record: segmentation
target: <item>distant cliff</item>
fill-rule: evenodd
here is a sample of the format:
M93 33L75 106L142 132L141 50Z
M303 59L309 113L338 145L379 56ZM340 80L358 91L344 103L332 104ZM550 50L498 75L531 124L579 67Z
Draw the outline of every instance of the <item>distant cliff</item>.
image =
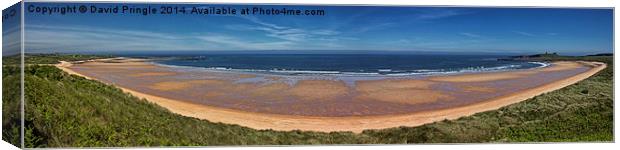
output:
M506 61L523 60L530 60L537 59L552 58L559 57L561 56L556 53L546 53L542 54L526 55L513 56L510 56L506 58L501 58L497 60L500 60Z
M588 55L586 56L613 56L613 53L598 53L600 54Z

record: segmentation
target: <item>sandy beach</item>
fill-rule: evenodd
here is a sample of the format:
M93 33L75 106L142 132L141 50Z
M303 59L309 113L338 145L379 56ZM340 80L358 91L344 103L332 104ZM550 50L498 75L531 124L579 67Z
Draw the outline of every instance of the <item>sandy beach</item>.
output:
M232 72L216 72L197 69L176 68L158 65L143 59L116 58L87 61L78 63L62 62L56 66L66 72L116 86L137 97L144 98L177 114L218 122L236 124L256 129L269 129L287 131L292 130L329 131L345 131L360 132L366 129L378 129L402 126L416 126L446 119L453 119L495 109L522 101L532 97L570 85L587 78L605 68L606 64L595 62L553 62L551 66L541 68L509 71L401 78L392 78L365 80L354 80L353 84L334 78L327 77L317 78L306 78L288 77Z

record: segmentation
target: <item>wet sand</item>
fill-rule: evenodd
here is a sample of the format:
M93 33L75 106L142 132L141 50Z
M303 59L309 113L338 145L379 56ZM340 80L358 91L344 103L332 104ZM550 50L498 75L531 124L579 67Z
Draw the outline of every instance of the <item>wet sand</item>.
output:
M605 68L605 64L593 62L554 62L550 67L513 71L420 77L397 77L393 78L352 80L333 77L293 77L231 72L222 72L162 66L138 59L106 59L75 64L64 62L56 66L67 72L114 85L138 97L145 98L178 114L218 122L237 124L257 129L331 131L347 131L360 132L365 129L377 129L402 126L415 126L447 119L454 119L480 112L495 109L573 84L588 77Z

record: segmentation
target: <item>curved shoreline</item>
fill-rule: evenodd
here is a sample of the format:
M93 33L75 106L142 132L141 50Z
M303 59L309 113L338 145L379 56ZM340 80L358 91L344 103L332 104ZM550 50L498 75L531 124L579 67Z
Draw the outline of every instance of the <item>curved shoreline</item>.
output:
M449 71L439 71L444 69L438 69L438 71L434 71L414 73L415 72L392 73L382 74L379 72L355 72L333 71L324 71L302 70L271 70L249 69L237 69L233 68L213 67L209 67L207 68L203 67L191 66L173 65L161 63L153 61L151 64L159 66L174 68L180 68L201 69L213 72L235 73L250 74L273 76L296 77L312 76L316 75L330 77L357 77L380 78L397 78L410 77L431 76L454 75L473 73L489 73L496 72L513 71L517 71L533 69L537 69L547 67L551 65L551 63L536 61L530 61L526 63L538 64L539 66L529 68L507 69L496 69L501 67L505 67L507 66L491 67L493 69L486 68L475 70L477 69L464 69ZM422 70L428 70L426 69L419 69ZM287 72L292 74L286 74Z
M379 129L402 126L417 126L447 119L454 119L474 114L480 112L496 109L525 100L532 97L568 86L587 78L593 75L606 67L606 64L595 62L580 62L585 64L595 66L587 71L573 76L540 86L512 94L501 96L494 99L468 105L457 107L395 115L367 116L335 117L317 117L286 115L259 113L242 111L203 105L186 102L150 95L115 85L117 87L137 97L144 98L169 110L180 115L204 119L214 122L219 122L239 125L257 129L270 129L283 131L298 130L304 130L328 132L335 131L350 131L358 133L366 129ZM97 80L78 73L70 69L71 63L66 62L62 62L55 66L66 72L90 79Z

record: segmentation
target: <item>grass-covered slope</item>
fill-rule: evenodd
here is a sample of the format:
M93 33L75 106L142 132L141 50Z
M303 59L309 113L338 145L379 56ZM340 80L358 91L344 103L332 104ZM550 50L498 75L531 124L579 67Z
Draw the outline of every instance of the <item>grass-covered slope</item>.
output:
M594 76L571 86L493 111L485 112L455 120L438 122L416 127L405 127L377 130L368 130L360 134L345 132L324 133L295 131L285 132L266 130L261 131L234 125L217 123L186 117L171 113L164 108L124 93L119 89L99 82L68 74L52 66L29 66L25 69L26 103L26 146L30 147L135 146L156 146L177 145L181 146L236 145L322 144L408 143L435 142L504 142L591 141L613 141L613 72L612 57L569 58L601 61L609 64L608 68ZM9 86L16 76L3 76L3 86ZM3 94L3 100L13 95Z
M353 134L347 133L323 134L292 132L257 131L233 125L228 125L199 120L174 114L156 105L129 95L114 87L80 77L69 75L52 66L34 66L26 68L26 120L27 128L33 130L32 134L26 134L26 145L47 147L84 146L132 146L155 145L226 145L249 144L297 144L330 143L340 142L345 143L355 143Z
M21 121L20 117L21 113L20 106L20 77L19 75L20 71L18 65L8 65L2 69L2 127L2 140L3 140L16 146L20 146L20 125Z

